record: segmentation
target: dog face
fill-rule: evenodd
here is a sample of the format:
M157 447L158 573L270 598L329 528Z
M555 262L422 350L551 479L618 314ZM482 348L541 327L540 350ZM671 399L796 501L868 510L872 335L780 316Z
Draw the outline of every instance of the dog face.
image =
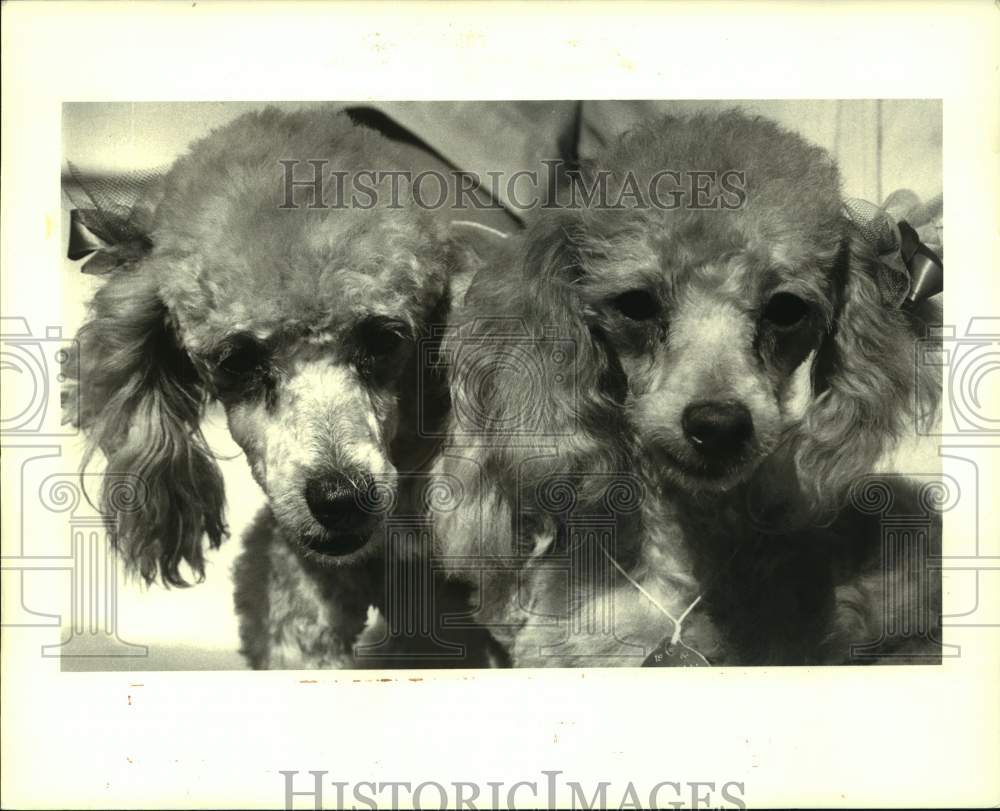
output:
M250 256L226 257L237 264L213 264L213 245L202 240L195 264L175 264L161 291L177 324L178 335L211 393L225 406L231 433L246 454L257 481L266 492L279 525L313 551L329 555L348 555L364 546L376 528L379 504L393 500L397 465L393 447L401 428L413 430L401 405L418 391L416 347L446 292L447 269L428 223L396 211L368 211L363 219L352 212L321 213L234 207L225 211L225 234L264 244ZM264 188L250 199L269 199Z
M677 216L660 223L635 225L612 237L602 237L600 254L593 253L575 283L590 331L600 337L620 365L626 384L621 404L643 450L666 476L688 489L727 489L742 479L778 447L787 429L800 417L804 394L810 387L808 358L818 346L833 313L835 243L792 256L786 245L755 237L755 230L742 217L708 211L695 217Z
M822 511L839 501L855 477L869 470L888 443L898 437L914 407L918 386L913 367L913 342L919 318L884 304L875 252L843 214L837 168L821 149L763 119L730 114L652 121L625 136L584 176L592 181L602 173L610 187L605 200L621 201L620 190L656 188L659 200L674 200L674 205L615 204L553 207L538 217L514 260L512 278L478 279L465 299L470 320L516 316L538 335L557 334L576 348L572 370L554 366L527 382L500 369L487 392L474 392L457 376L455 398L476 396L484 435L517 403L534 398L539 435L557 452L525 454L502 439L484 442L481 463L507 492L523 492L525 481L565 470L610 474L642 467L656 486L670 484L686 493L726 491L771 463L791 471L803 503ZM722 199L734 171L743 181L743 198L737 206L705 206L704 199ZM702 197L692 200L686 176L697 171ZM921 381L920 398L934 400L934 381ZM508 339L498 330L489 346L497 353ZM546 381L540 394L526 385L541 377Z
M440 405L415 400L433 387L417 357L417 343L446 312L452 248L430 215L403 207L327 207L315 205L317 188L299 186L289 199L282 160L324 160L329 171L392 166L393 152L375 134L358 129L340 116L318 113L286 115L271 111L242 118L199 143L171 170L157 214L151 256L111 278L95 297L92 317L80 332L82 426L109 458L109 468L141 479L150 504L141 514L119 517L119 544L148 580L159 572L167 582L182 582L177 565L184 559L199 573L203 533L216 545L223 537L221 476L197 429L203 403L214 398L224 406L232 435L243 450L281 528L308 553L339 563L357 556L375 534L385 505L394 501L398 469L416 469L430 450L415 437L420 408Z
M390 448L399 426L399 392L403 366L411 361L414 334L400 322L362 315L345 330L348 336L248 336L241 333L226 341L219 353L207 359L212 381L226 407L230 430L249 460L254 477L268 495L276 518L292 537L302 540L309 548L329 554L348 554L361 547L372 533L375 513L364 511L365 502L377 502L376 487L393 488L396 473Z

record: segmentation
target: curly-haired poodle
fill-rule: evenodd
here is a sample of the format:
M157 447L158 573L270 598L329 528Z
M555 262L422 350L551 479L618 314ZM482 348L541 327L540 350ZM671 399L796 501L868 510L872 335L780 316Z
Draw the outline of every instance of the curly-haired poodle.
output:
M898 291L889 289L874 249L844 213L837 168L826 152L767 120L733 113L654 120L629 133L582 174L591 197L542 211L520 247L505 259L510 272L480 272L473 282L444 350L452 360L452 449L436 462L439 471L463 480L468 496L459 508L440 516L443 561L478 587L478 615L508 647L516 665L840 663L937 659L940 587L928 564L940 546L940 522L928 495L902 476L879 479L898 512L925 519L885 555L879 521L850 492L873 485L877 459L937 401L934 377L916 376L914 342L936 315L931 302L899 304Z
M206 404L214 399L224 407L229 427L269 502L249 531L235 573L243 652L253 667L332 667L357 665L351 648L367 622L370 606L384 609L386 504L419 514L422 475L436 451L431 429L448 408L447 391L435 370L418 357L418 343L447 317L450 279L462 263L461 251L431 213L372 195L365 206L338 205L307 181L314 163L326 179L330 174L406 168L391 142L326 107L288 114L272 108L240 117L194 144L169 172L153 226L149 254L110 275L94 298L90 315L79 333L79 421L90 440L88 458L98 449L107 456L107 475L133 477L143 502L140 510L116 512L106 484L102 497L121 555L144 579L177 586L203 574L203 541L216 548L225 536L223 478L198 426ZM297 182L287 184L289 160Z

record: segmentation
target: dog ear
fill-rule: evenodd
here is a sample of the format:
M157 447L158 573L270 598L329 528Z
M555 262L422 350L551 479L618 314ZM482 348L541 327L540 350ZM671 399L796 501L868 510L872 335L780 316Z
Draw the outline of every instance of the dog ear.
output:
M484 469L508 496L529 494L540 479L551 473L599 473L624 470L618 447L624 429L612 395L621 369L599 334L591 330L585 319L583 304L573 288L582 268L573 238L576 214L566 211L545 211L519 243L499 259L500 266L483 268L471 285L444 347L451 364L453 438L479 447Z
M109 478L101 489L100 506L109 523L116 546L128 565L148 583L160 575L165 585L188 585L178 567L185 561L200 581L204 575L202 537L207 534L212 548L218 547L226 532L223 516L224 490L222 475L200 431L199 422L206 396L195 368L179 344L166 309L157 292L155 275L139 264L114 273L95 295L89 318L77 334L78 363L67 364L78 369L77 396L68 399L78 404L78 413L72 416L89 438L83 465L84 469L98 448L107 456L107 474L136 477L142 506L128 511L116 511Z
M450 258L449 289L450 300L458 307L464 300L467 291L477 273L485 268L492 269L500 266L514 239L513 235L474 221L456 220L449 223L448 246Z
M794 437L794 462L799 482L813 507L823 510L839 508L857 477L870 473L883 453L920 421L933 420L940 394L940 378L917 361L917 341L925 337L928 325L940 319L934 303L906 309L887 305L886 292L880 288L879 260L872 245L849 224L837 261L840 295L831 328L819 347L813 367L814 400Z

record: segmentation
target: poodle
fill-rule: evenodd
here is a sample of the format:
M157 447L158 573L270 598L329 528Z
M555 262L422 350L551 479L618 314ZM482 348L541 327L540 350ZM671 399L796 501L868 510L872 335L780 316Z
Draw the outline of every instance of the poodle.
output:
M879 457L918 420L932 417L941 383L916 369L914 343L939 316L932 301L905 301L860 230L844 212L837 167L826 152L767 120L732 112L651 121L628 133L578 176L586 199L549 205L501 260L509 272L482 271L474 278L445 343L452 393L448 443L434 469L463 483L463 503L437 516L440 564L474 588L476 616L506 645L515 666L770 664L939 661L940 576L930 571L941 544L934 488L897 476L873 476ZM885 537L875 501L895 515L919 518L911 533Z
M208 402L223 405L232 437L243 451L268 503L248 532L234 572L243 655L254 668L350 667L375 663L387 651L403 664L444 652L447 662L475 662L478 637L470 633L444 647L431 625L414 634L398 627L416 607L397 598L386 615L386 591L393 578L414 578L423 565L405 541L387 549L388 528L397 517L419 523L427 469L437 447L433 429L449 408L445 381L418 351L448 315L451 281L473 261L433 213L370 194L360 207L340 204L311 182L313 164L327 174L406 168L392 142L323 107L289 114L272 108L243 116L195 143L168 173L145 255L113 271L94 297L89 318L79 332L78 413L72 416L90 440L84 467L97 450L108 458L101 500L121 556L145 581L180 586L204 576L204 542L216 549L226 536L223 478L198 425ZM123 510L114 498L113 480L130 477L142 508ZM375 616L384 638L372 637L368 661L354 654L355 641ZM465 605L465 596L453 587L436 595L438 608ZM409 601L430 599L410 589Z

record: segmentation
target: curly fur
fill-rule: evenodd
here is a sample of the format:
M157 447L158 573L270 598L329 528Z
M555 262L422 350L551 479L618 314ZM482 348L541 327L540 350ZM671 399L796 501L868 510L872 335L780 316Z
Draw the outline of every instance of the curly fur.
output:
M223 514L224 494L222 476L198 428L207 395L188 357L178 348L171 331L168 312L157 294L156 279L132 273L118 275L96 293L91 317L77 335L80 358L80 413L73 418L88 431L90 441L84 467L98 448L106 455L108 474L132 474L140 484L143 510L115 511L109 487L102 488L101 512L117 518L112 536L127 562L148 582L160 574L167 585L184 585L181 564L186 563L200 579L203 575L202 537L207 535L212 548L218 547L226 532Z
M311 188L294 188L296 208L288 208L281 160L324 161L323 172L405 168L391 143L343 116L322 108L288 115L272 109L246 115L195 143L170 171L156 215L150 254L111 274L96 295L89 318L78 334L80 412L72 416L89 436L88 462L97 450L106 455L108 473L131 474L141 486L142 510L117 511L107 482L101 497L118 549L143 580L177 587L204 576L204 541L216 548L225 536L223 478L198 427L207 402L223 404L231 431L270 503L248 534L235 573L244 653L254 667L352 665L351 646L364 625L368 606L381 604L383 570L379 560L380 518L367 519L353 535L321 523L306 494L309 481L335 475L364 493L368 481L404 509L413 509L419 495L408 492L410 473L425 469L435 453L434 428L448 407L448 394L437 370L422 363L416 346L447 318L450 280L470 259L429 212L377 202L369 209L314 207Z
M445 351L462 360L453 371L452 447L437 463L438 470L465 481L470 496L462 507L439 518L444 539L440 554L460 574L469 557L480 559L483 572L478 614L511 649L516 665L637 664L673 627L645 595L603 562L602 546L674 618L703 597L684 625L683 639L715 662L841 662L886 616L871 583L882 567L878 528L848 505L848 490L920 416L933 412L938 381L917 378L913 341L936 316L933 305L905 311L884 306L875 271L877 256L842 213L838 171L827 153L766 120L732 113L656 120L628 133L587 171L611 170L611 200L631 173L641 187L661 169L745 172L746 204L734 210L593 205L543 211L521 245L504 259L508 272L479 273L470 288ZM738 402L752 416L753 434L746 446L709 465L685 438L681 418L690 404L704 400ZM632 512L604 508L615 481L630 480L643 497ZM768 307L777 293L794 297L805 313L789 328L777 326ZM573 479L573 506L553 509L539 495L552 477ZM580 632L581 618L600 614L613 604L615 623ZM490 357L522 357L529 344L534 365L499 363L484 377ZM602 565L586 574L575 570L574 556L590 555ZM574 526L583 515L585 526L609 526L603 540ZM564 353L544 349L554 334L568 344ZM939 518L931 515L932 546L940 541ZM625 315L637 297L648 313ZM903 500L911 485L893 481ZM936 592L926 610L939 613Z

